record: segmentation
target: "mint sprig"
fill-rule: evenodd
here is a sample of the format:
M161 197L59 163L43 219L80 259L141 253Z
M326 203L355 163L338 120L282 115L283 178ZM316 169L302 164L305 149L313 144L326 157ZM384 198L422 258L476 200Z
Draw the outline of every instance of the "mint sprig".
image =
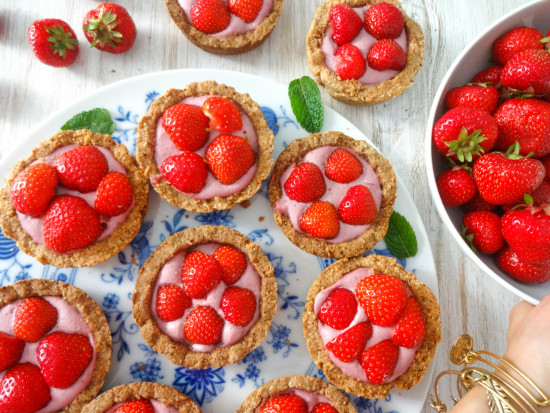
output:
M392 254L399 259L403 259L414 256L418 252L418 248L416 236L412 227L405 217L393 210L391 217L390 215L388 230L384 239L387 247Z
M98 133L111 135L115 130L115 125L108 110L101 108L96 108L91 110L82 112L74 116L65 123L61 128L61 130L74 130L87 129L95 133Z
M319 89L314 80L307 76L302 77L294 80L289 84L288 92L293 112L301 126L309 133L313 133L320 132L324 121L324 110Z

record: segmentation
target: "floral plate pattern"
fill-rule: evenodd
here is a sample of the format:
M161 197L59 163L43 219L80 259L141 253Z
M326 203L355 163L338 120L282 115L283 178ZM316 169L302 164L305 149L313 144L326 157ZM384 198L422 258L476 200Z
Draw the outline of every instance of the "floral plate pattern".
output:
M267 193L266 181L247 207L237 206L230 210L201 214L179 209L163 201L154 191L150 191L148 212L138 234L126 249L102 264L89 268L57 268L40 264L17 249L14 242L0 233L0 287L29 277L64 281L82 288L99 303L111 327L113 342L113 355L111 368L103 389L135 381L153 381L173 386L195 400L205 413L235 411L249 393L271 379L287 374L304 374L325 378L310 358L303 335L301 321L306 295L312 282L333 260L315 257L300 250L288 241L274 221ZM260 245L275 268L279 298L278 309L267 336L260 346L238 363L215 369L197 370L173 365L145 344L131 313L131 294L141 266L154 249L172 233L203 224L225 225L238 230ZM99 106L108 109L116 123L115 140L126 145L131 153L135 154L137 124L155 98L170 88L182 88L191 81L213 80L233 86L240 92L247 92L259 104L275 137L275 159L290 141L308 134L297 123L291 110L285 86L259 77L240 73L214 70L176 70L132 78L106 87L54 114L36 127L22 144L0 162L0 173L5 177L16 160L27 155L28 149L54 134L64 122L75 114ZM398 192L395 208L409 220L417 235L420 250L416 256L399 262L437 293L437 280L433 258L425 230L411 197L398 178ZM375 413L420 412L426 396L432 371L431 367L422 382L409 391L394 390L386 400L365 399L349 395L359 413ZM325 108L324 131L339 130L354 138L370 141L348 121L329 108ZM381 241L372 252L383 255L391 255Z

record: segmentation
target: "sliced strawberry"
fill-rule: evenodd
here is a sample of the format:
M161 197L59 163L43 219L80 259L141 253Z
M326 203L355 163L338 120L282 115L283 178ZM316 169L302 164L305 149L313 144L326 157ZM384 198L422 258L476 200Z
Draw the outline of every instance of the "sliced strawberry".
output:
M208 255L199 251L192 251L186 255L182 270L182 284L185 291L191 298L198 299L205 298L222 280L222 269L218 262Z
M184 334L186 339L192 343L201 344L218 344L221 340L221 336L224 324L223 320L213 308L208 306L195 306L186 318L184 326Z
M58 314L56 308L43 298L37 297L32 297L24 300L19 304L15 312L13 327L14 334L20 339L29 342L36 342L55 326L57 322Z
M379 342L365 350L362 354L360 359L360 363L365 372L370 383L379 385L387 382L393 373L396 365L399 353L399 348L393 343L391 339L387 339Z
M337 4L332 7L329 15L333 31L332 38L337 45L340 46L352 42L359 33L363 26L363 22L357 13L349 5L343 4Z
M436 178L436 184L442 201L445 206L456 206L464 204L470 201L476 195L477 191L474 180L470 172L460 166L455 166L451 169L443 172Z
M195 151L201 148L206 142L208 138L208 129L210 120L203 112L199 106L182 103L179 103L168 108L162 115L161 122L163 128L169 136L174 145L181 151Z
M321 321L332 328L339 330L347 328L353 320L357 312L357 302L354 294L350 290L343 288L337 288L332 291L323 303L319 311L318 316Z
M204 160L200 155L188 151L184 151L179 154L168 157L162 162L160 170L164 178L175 188L180 192L189 193L199 193L204 187L208 174L206 165Z
M162 320L168 322L173 321L182 317L186 309L192 305L192 300L179 285L164 285L159 288L157 295L157 313Z
M326 348L338 359L344 362L350 362L358 358L358 357L363 351L368 340L372 335L372 325L368 322L361 322L350 328L327 343Z
M10 191L10 195L13 206L19 212L26 215L37 217L43 214L46 210L49 204L56 194L55 189L58 183L57 171L50 165L43 163L36 163L31 165L24 170L13 180Z
M241 130L243 126L242 118L238 108L237 107L234 102L224 97L218 96L207 98L202 106L203 113L210 119L209 124L210 128L225 133Z
M404 17L400 10L394 5L384 2L380 2L374 4L366 10L364 24L366 31L379 40L384 38L395 39L400 35L404 28Z
M103 226L101 222L99 214L81 198L68 195L64 195L57 198L51 203L44 216L43 229L45 243L47 247L60 254L69 251L85 247L96 241L103 231Z
M395 345L407 348L414 348L420 345L424 339L425 335L425 319L420 306L415 298L409 296L407 305L395 328L392 339Z
M541 284L550 281L550 261L545 261L541 263L532 263L521 260L513 250L507 246L506 246L497 253L497 264L500 269L512 277L522 282L530 284Z
M321 171L317 165L308 162L304 162L293 169L290 175L283 185L285 192L290 199L300 202L307 203L318 199L323 196L326 190L326 185L325 180Z
M338 409L337 411L330 403L326 403L322 402L315 405L313 409L312 408L311 413L338 413Z
M234 325L243 327L248 325L253 318L257 308L256 298L253 292L249 289L236 287L228 287L224 292L221 299L220 307L227 321Z
M18 338L7 334L0 331L0 372L1 372L14 365L19 361L23 352L25 346L25 342Z
M406 65L407 58L405 53L401 46L393 39L381 39L371 47L367 55L367 61L369 66L378 71L389 70L402 70Z
M338 208L338 214L342 222L353 225L363 225L370 224L375 219L377 212L375 201L369 189L362 185L357 185L348 189Z
M537 29L523 26L524 27L517 27L510 30L496 40L493 45L492 50L492 59L501 65L504 65L519 52L528 49L543 49L545 45L539 41L544 37Z
M445 99L445 103L448 110L457 107L469 107L485 111L488 113L493 113L497 107L499 97L499 93L496 87L485 84L473 84L454 88L447 92Z
M48 335L41 340L38 346L36 354L39 366L46 382L51 387L64 389L74 384L83 373L91 361L93 354L93 349L87 337L80 334L70 334L62 332L56 332Z
M265 402L259 410L259 413L308 413L308 407L305 401L299 396L293 393L287 393L282 395L272 397L272 398Z
M355 289L355 293L360 305L363 307L368 317L372 324L385 327L396 324L398 320L401 316L407 304L408 298L407 290L403 281L396 277L384 274L373 274L375 275L365 277L358 282Z
M316 201L311 205L309 206L300 219L300 226L301 230L306 232L310 235L317 238L333 238L338 234L340 227L338 215L336 208L331 203L322 201Z
M223 282L228 285L231 285L237 282L245 272L248 265L248 262L245 254L232 246L226 245L222 245L216 249L212 256L221 266L223 275L222 276Z
M116 216L126 211L132 203L133 199L133 191L127 176L125 174L118 172L110 172L103 178L98 187L94 207L95 210L102 215L110 217Z
M257 17L263 5L263 0L228 0L227 4L230 12L238 17L246 23L252 23Z
M49 403L51 399L50 390L37 366L30 363L24 363L16 365L8 370L0 382L0 411L8 413L32 413L38 411Z
M152 404L148 399L141 399L139 400L135 400L127 401L117 408L113 413L155 413L155 409Z
M485 83L485 84L489 83L493 86L499 88L501 87L500 80L500 74L503 67L499 65L495 65L483 70L475 75L470 82L476 84Z
M338 77L343 80L358 79L366 72L366 61L360 50L352 44L347 43L343 45L336 50L335 55L336 60L335 67L335 72Z
M550 92L550 53L546 50L529 49L520 52L513 56L506 64L501 72L500 79L503 87L509 89L523 93L528 93L536 95L543 95Z
M359 178L363 171L362 165L356 156L352 154L347 150L342 148L337 148L328 158L325 164L325 173L328 179L340 183L349 183Z
M252 149L246 140L239 136L225 134L217 136L208 146L205 155L208 166L213 174L219 182L225 185L229 185L234 183L244 176L255 163L255 155Z
M109 171L107 160L100 150L93 146L79 146L62 154L54 161L53 165L57 171L59 179L62 185L69 189L77 190L83 193L96 191L102 179Z
M502 236L502 231L501 220L499 216L493 212L487 211L476 211L465 214L462 220L463 230L463 234L467 241L474 247L474 251L478 251L485 254L491 254L495 253L502 248L504 244L504 240Z
M209 34L213 34L222 31L229 25L231 17L228 9L222 0L197 0L193 5L190 12L192 24L200 31Z

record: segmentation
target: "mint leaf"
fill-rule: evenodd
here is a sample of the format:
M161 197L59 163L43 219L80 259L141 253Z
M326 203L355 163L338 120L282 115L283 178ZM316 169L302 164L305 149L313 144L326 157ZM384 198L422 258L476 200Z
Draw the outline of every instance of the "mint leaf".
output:
M403 259L414 256L418 252L418 248L416 236L412 227L405 217L393 210L391 217L390 215L388 230L384 239L386 245L391 253L396 257L400 259Z
M288 92L293 112L301 126L309 133L313 133L320 132L323 125L324 117L324 110L319 89L317 85L313 79L307 76L293 80L289 85Z
M61 127L61 130L71 130L88 129L93 132L111 135L115 129L115 125L108 110L101 108L96 108L89 111L84 111L74 116Z

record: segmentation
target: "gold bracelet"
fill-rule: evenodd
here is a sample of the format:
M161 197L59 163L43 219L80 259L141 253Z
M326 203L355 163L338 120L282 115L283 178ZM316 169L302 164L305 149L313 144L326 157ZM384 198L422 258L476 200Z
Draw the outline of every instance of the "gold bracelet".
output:
M431 408L440 413L447 413L447 406L439 398L437 391L437 386L440 378L448 374L453 374L457 376L457 387L458 397L451 396L455 404L462 396L462 389L469 390L478 384L487 390L489 408L492 413L536 413L538 407L550 407L550 399L531 379L511 363L495 354L483 350L474 351L472 337L464 333L455 342L450 352L450 361L456 365L465 365L462 371L450 370L444 371L437 376L434 385L434 393L431 397ZM481 356L487 355L498 359L504 366L509 367L509 372ZM495 372L490 372L480 367L469 366L477 362L482 362L494 368Z

